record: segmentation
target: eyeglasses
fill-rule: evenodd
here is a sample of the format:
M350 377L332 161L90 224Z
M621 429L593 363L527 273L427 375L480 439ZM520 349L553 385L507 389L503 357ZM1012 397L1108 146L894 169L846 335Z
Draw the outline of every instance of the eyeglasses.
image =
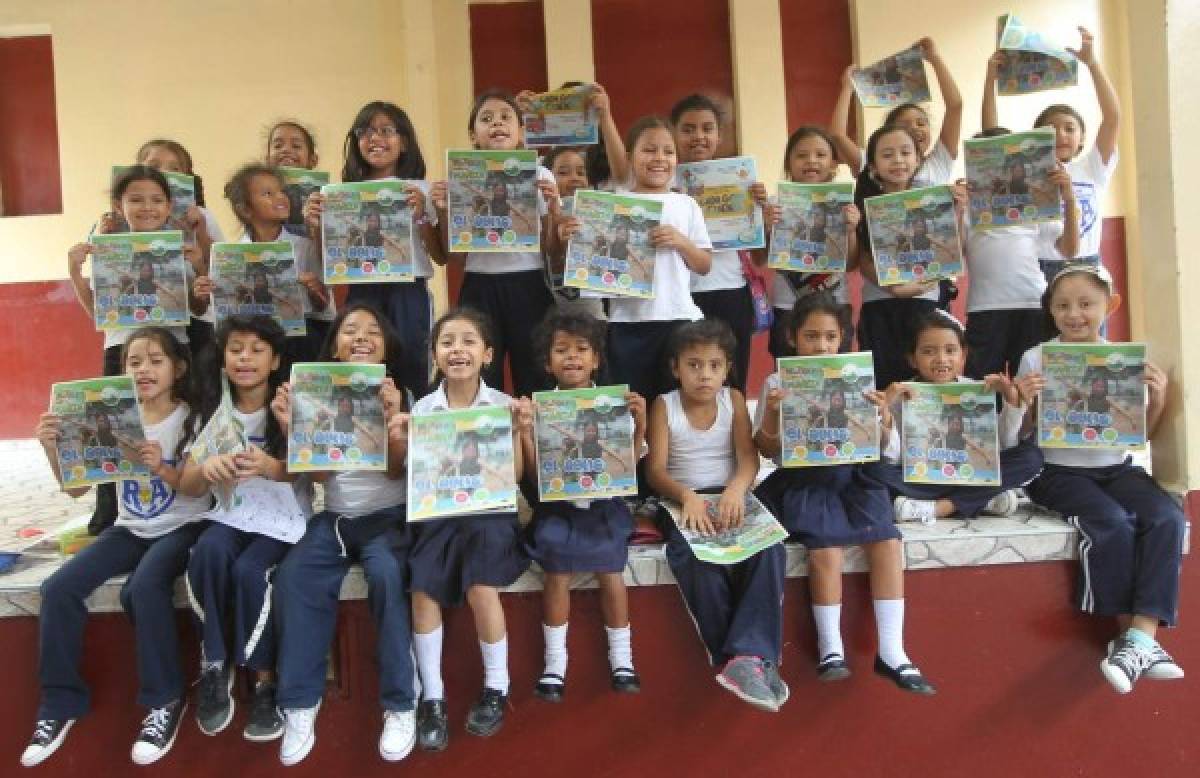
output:
M386 125L378 128L370 126L358 128L354 128L354 135L359 139L369 139L376 136L386 140L399 136L400 134L397 128L391 125Z

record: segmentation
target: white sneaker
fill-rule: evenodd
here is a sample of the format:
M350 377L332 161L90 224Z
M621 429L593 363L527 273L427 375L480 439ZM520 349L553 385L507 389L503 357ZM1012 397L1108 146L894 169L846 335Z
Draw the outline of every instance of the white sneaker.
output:
M1149 651L1149 664L1143 673L1144 677L1153 680L1178 680L1185 677L1184 671L1166 651L1160 645ZM1113 651L1115 641L1109 641L1107 650L1110 655Z
M311 708L282 710L284 729L280 750L280 761L285 766L293 766L307 757L315 743L315 720L320 707L319 703Z
M75 720L71 719L62 720L40 719L36 724L34 733L29 744L21 755L20 762L24 767L33 767L41 763L51 756L61 745Z
M935 501L917 500L902 496L897 496L894 501L895 518L897 522L918 522L925 525L930 525L936 523L936 505Z
M410 754L414 747L416 739L416 713L414 709L407 711L384 711L383 716L383 728L379 742L379 751L382 758L386 761L393 762L400 761Z
M1019 503L1019 499L1015 490L1006 490L992 498L983 509L984 512L994 516L1003 517L1007 517L1013 515L1017 510Z

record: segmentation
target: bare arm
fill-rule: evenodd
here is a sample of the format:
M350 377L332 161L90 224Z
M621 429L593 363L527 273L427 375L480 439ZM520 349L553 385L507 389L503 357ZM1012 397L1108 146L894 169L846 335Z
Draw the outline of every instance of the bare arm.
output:
M862 165L862 153L855 140L848 135L849 116L853 107L854 91L851 75L855 68L850 64L842 75L842 86L830 122L830 134L834 142L837 159L850 167L852 173L857 174Z
M950 155L951 159L957 159L961 131L963 100L950 71L938 52L931 38L926 37L917 42L925 58L933 66L945 106L945 111L939 139Z
M1007 55L1000 51L995 51L988 61L983 90L981 129L986 130L999 126L996 93L996 85L999 68L1004 64Z
M1107 164L1115 152L1121 112L1117 94L1095 55L1094 48L1094 36L1085 28L1079 27L1082 40L1079 50L1068 49L1090 70L1102 118L1097 132L1095 144L1103 163Z

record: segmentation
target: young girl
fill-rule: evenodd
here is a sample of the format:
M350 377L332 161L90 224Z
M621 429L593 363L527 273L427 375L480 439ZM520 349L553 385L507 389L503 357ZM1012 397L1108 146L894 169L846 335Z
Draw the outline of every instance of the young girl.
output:
M822 273L793 273L776 270L772 296L775 313L769 340L769 352L776 358L791 355L788 317L798 297L828 291L845 309L845 322L851 320L849 299L844 274ZM823 129L813 126L801 126L790 135L785 148L785 161L787 181L810 184L830 183L834 179L840 161L832 139ZM845 239L847 259L857 259L857 226L862 217L856 205L848 204L842 208L846 229ZM770 231L781 219L781 210L776 204L764 207L764 217ZM853 332L848 330L843 335L842 349L849 350ZM848 263L847 273L856 268Z
M690 284L693 299L706 318L724 321L731 328L737 343L734 363L734 383L744 394L748 375L750 354L755 322L754 301L744 273L739 251L734 250L713 251L711 265L707 273L692 272ZM670 119L679 162L685 163L709 161L714 159L720 140L722 113L714 101L700 94L693 94L677 102L671 111ZM758 206L766 203L766 189L760 182L754 182L750 190Z
M471 605L484 665L484 686L466 721L468 733L489 737L502 726L509 689L505 617L497 589L514 583L529 565L520 545L516 512L459 517L423 523L415 527L409 559L412 599L414 643L422 691L417 717L418 741L424 750L443 750L449 741L441 669L442 639L442 608L467 602ZM441 380L435 391L415 403L412 414L485 406L510 407L514 418L514 467L518 483L523 475L523 458L518 435L532 426L532 411L528 398L515 400L485 384L480 375L496 357L489 322L482 313L461 307L444 314L433 329L433 356Z
M318 157L314 136L310 130L298 121L287 119L275 123L267 131L265 163L270 168L288 167L312 170L318 165ZM289 213L285 227L288 231L303 235L308 235L304 225L303 209L304 203L301 190L296 187L286 189L289 200Z
M465 269L459 302L483 313L495 324L494 343L495 358L484 374L487 384L502 387L504 359L509 356L514 392L523 397L544 386L542 371L536 360L529 335L554 302L544 279L544 258L539 252L469 253L465 255ZM502 151L523 148L523 129L520 110L515 99L507 93L488 90L477 97L470 113L467 132L475 149ZM543 252L553 251L555 217L559 211L559 199L553 173L539 165L537 170L538 206ZM433 188L433 199L443 226L442 239L447 240L447 191L443 181Z
M893 423L884 442L881 460L866 467L867 473L885 485L894 499L896 520L929 522L948 517L972 518L983 512L1000 516L1009 516L1017 509L1018 499L1014 490L1025 485L1041 471L1043 462L1041 452L1031 440L1001 449L999 466L1002 484L998 486L961 486L905 483L903 476L901 440L903 425L902 400L912 398L912 390L904 384L894 384L887 392ZM962 370L969 353L963 327L949 315L938 309L916 324L914 340L909 349L909 358L918 381L935 384L963 382ZM991 374L985 382L990 391L998 391L1004 382L1001 374ZM962 438L963 446L944 441L945 447L960 449L971 444L968 438ZM961 426L963 418L957 417L957 423Z
M535 518L527 531L526 550L545 572L543 601L545 652L544 670L535 687L535 694L546 701L559 702L564 696L567 664L567 634L571 578L574 573L594 573L601 591L601 604L608 641L612 689L622 692L640 692L640 680L633 667L627 597L623 579L629 540L633 532L633 518L623 499L541 503L536 500L536 467L530 467ZM592 387L595 375L602 365L605 331L604 324L582 313L552 313L533 334L538 354L559 389L576 389ZM642 451L645 441L645 400L631 391L626 397L634 424L634 450ZM581 457L604 456L595 442L596 429L589 429L574 456ZM521 435L524 461L536 462L533 429Z
M690 530L708 535L742 524L746 492L752 487L759 467L744 396L726 385L735 349L734 337L723 322L707 320L683 325L670 338L670 366L681 387L656 399L649 416L647 476L654 491L681 505L681 524ZM773 545L737 565L725 566L698 561L674 521L667 521L666 557L713 666L721 668L715 680L746 703L770 712L778 711L790 693L777 672L782 650L782 604L786 554L782 544ZM716 516L708 514L701 494L721 494Z
M562 286L561 281L566 257L567 243L564 239L548 255L546 271L557 309L578 312L602 320L606 319L603 298L583 293L578 289ZM542 160L542 164L553 173L558 190L565 206L578 190L592 188L587 175L586 153L582 148L563 146L548 150ZM601 254L606 250L597 242L593 249L594 253Z
M842 680L850 675L840 633L843 548L861 544L868 560L878 640L874 671L907 691L931 696L936 691L906 654L903 644L904 607L902 546L886 490L866 477L857 465L836 465L825 467L778 469L759 487L758 494L797 541L809 549L811 598L817 631L818 677L824 681ZM798 301L791 317L793 346L798 357L837 354L843 330L842 309L829 295L811 295ZM756 412L754 440L762 454L781 464L780 409L782 398L778 374L772 374L764 384ZM890 430L894 422L882 391L868 390L864 396L878 408L882 431Z
M1027 487L1031 499L1067 517L1080 532L1079 605L1084 612L1119 617L1123 630L1111 643L1100 668L1109 682L1119 693L1128 693L1142 674L1152 679L1183 678L1183 671L1155 640L1158 626L1176 624L1185 518L1178 504L1122 452L1113 450L1046 449L1044 471ZM1056 340L1067 343L1101 343L1101 323L1119 306L1120 298L1094 269L1085 266L1065 269L1050 282L1044 297L1044 308L1058 335ZM1040 347L1025 353L1015 381L1004 382L1005 408L1001 418L1002 445L1009 445L1036 427L1038 394L1044 386ZM1145 367L1147 436L1152 436L1166 408L1167 375L1149 362Z
M437 215L430 206L425 163L411 119L402 109L390 102L374 101L364 106L355 118L344 142L343 182L357 182L396 178L405 180L408 203L412 209L414 234L414 281L410 283L356 284L350 286L346 302L365 302L377 308L388 320L401 338L404 371L396 380L415 394L424 391L429 382L428 339L432 318L432 302L427 281L433 276L432 261L444 266L446 257L437 226ZM324 197L315 191L305 206L305 220L314 241L320 241L320 218Z
M252 163L239 169L225 186L224 192L244 229L240 242L271 242L283 240L292 244L299 280L304 292L306 334L285 339L283 368L285 375L291 363L315 360L328 332L328 322L334 318L334 297L322 282L323 269L318 248L308 237L286 231L289 203L283 181L276 169Z
M1047 283L1071 260L1102 267L1100 249L1102 236L1101 201L1118 161L1117 142L1120 119L1120 108L1116 92L1097 59L1094 47L1094 37L1087 29L1080 27L1081 45L1078 50L1068 49L1090 71L1101 113L1101 120L1092 149L1083 155L1086 130L1084 120L1078 111L1069 105L1057 104L1049 106L1035 119L1034 127L1053 127L1056 133L1056 157L1066 166L1077 200L1079 239L1076 253L1067 253L1065 247L1052 240L1044 240L1040 242L1042 267ZM998 51L989 61L988 76L984 91L983 124L985 130L999 125L994 86L998 67L1008 55Z
M628 166L624 143L612 113L609 95L602 85L594 83L588 85L591 91L588 101L588 109L593 112L599 127L599 143L576 150L583 165L577 174L585 180L581 187L586 188L590 185L608 192L624 185L628 178ZM538 95L533 90L523 90L516 95L516 103L523 114L529 113L530 101ZM582 81L566 81L558 89L564 89L586 86ZM554 171L559 185L559 193L564 198L572 196L573 192L564 192L558 171ZM545 156L542 163L546 168L554 170L549 157Z
M627 139L631 172L634 182L632 193L649 195L663 204L661 224L649 231L649 240L656 250L653 273L655 295L653 299L614 298L609 301L608 363L615 383L624 383L649 402L672 387L673 380L667 371L668 360L665 345L679 322L698 320L704 316L693 300L689 288L689 272L707 273L711 265L711 244L699 205L690 196L670 191L676 164L675 143L667 123L656 117L644 117L631 126ZM559 228L559 238L565 241L578 232L580 224L570 217Z
M165 755L174 742L186 706L185 681L180 663L173 595L175 579L185 570L189 550L203 525L196 520L208 506L207 499L190 497L178 490L185 448L197 429L197 416L189 403L190 361L186 348L165 328L144 328L131 333L123 346L121 364L134 381L147 439L139 445L139 457L153 475L151 482L121 481L117 523L101 532L98 538L42 583L39 625L39 673L42 695L33 736L20 761L27 768L43 762L60 746L74 722L89 711L89 692L79 670L87 612L85 598L112 576L130 574L121 591L121 603L133 622L139 680L138 703L149 708L130 754L135 764L150 764ZM62 418L47 412L41 417L36 434L59 481L56 447L62 432ZM74 498L86 493L86 487L69 490Z
M379 393L388 425L388 469L384 472L341 472L324 475L325 510L312 518L302 539L278 567L275 596L280 632L278 702L286 725L279 755L283 765L294 765L306 757L315 742L315 719L324 693L329 648L334 636L340 586L353 561L362 563L367 577L369 603L379 634L380 702L384 712L379 751L384 760L398 761L411 752L415 738L415 705L409 601L405 590L407 542L405 531L407 416L402 412L407 405L394 380L402 366L400 340L381 313L363 303L352 303L336 320L320 360L385 365L389 375ZM285 434L290 420L290 387L285 382L278 391L271 407Z
M267 407L282 379L281 364L284 332L272 317L234 315L222 321L217 331L214 356L219 361L206 370L205 416L210 419L221 401L224 380L228 381L235 416L251 445L244 453L212 456L201 465L191 459L184 469L181 489L190 494L207 495L210 489L236 490L241 499L227 509L215 508L214 521L195 544L187 572L189 598L202 628L202 663L197 695L197 723L203 734L214 735L224 730L232 720L235 708L232 692L237 666L245 667L255 675L254 697L243 737L257 743L278 738L284 727L276 709L274 673L276 645L270 593L270 573L292 546L288 541L240 527L253 520L254 505L269 504L292 521L296 537L303 532L303 521L312 510L307 481L296 481L286 470L286 437Z

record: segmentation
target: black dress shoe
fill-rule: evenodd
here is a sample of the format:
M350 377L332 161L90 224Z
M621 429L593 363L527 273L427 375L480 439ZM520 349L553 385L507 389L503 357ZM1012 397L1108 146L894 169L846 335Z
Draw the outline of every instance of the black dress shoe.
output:
M843 680L849 677L851 674L849 667L842 655L837 653L830 653L821 659L817 667L818 680L825 682L831 682Z
M442 751L448 746L448 725L445 702L439 698L434 700L424 700L419 703L417 714L417 741L420 748L427 751Z
M903 690L914 693L928 696L936 694L936 688L923 677L917 667L910 663L893 668L886 664L878 655L875 660L874 669L876 673L890 680Z
M611 674L611 683L612 689L617 692L633 694L641 692L640 676L631 668L624 667L614 668Z
M543 673L535 685L534 692L537 697L545 701L555 703L562 702L565 692L565 679L561 675L553 673Z
M479 699L472 707L469 712L466 723L466 729L468 733L483 737L489 737L499 730L503 722L507 700L507 695L497 690L485 687L482 692Z

